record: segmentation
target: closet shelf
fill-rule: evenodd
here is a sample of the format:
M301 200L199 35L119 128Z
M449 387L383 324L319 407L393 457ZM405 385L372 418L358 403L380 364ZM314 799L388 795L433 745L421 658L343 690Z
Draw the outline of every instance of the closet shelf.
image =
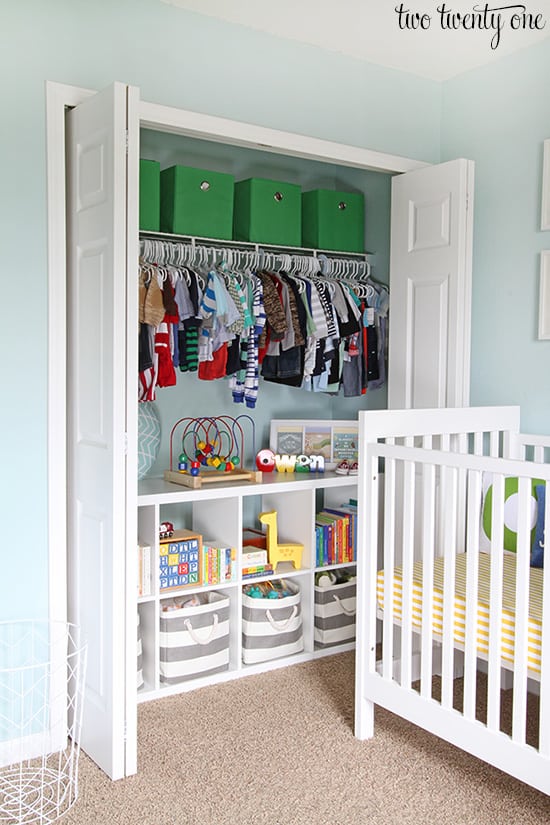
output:
M366 251L362 253L332 250L327 250L290 246L282 246L243 241L218 239L203 237L191 236L160 232L140 230L139 235L140 239L145 239L189 243L192 247L198 244L218 248L226 248L238 250L277 252L288 254L307 255L313 257L324 256L332 258L366 261L372 265L376 254Z

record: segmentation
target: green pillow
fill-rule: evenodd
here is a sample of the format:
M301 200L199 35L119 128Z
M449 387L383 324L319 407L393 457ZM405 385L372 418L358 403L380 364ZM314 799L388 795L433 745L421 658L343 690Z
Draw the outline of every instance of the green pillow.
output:
M505 477L504 482L505 493L504 510L504 550L515 553L517 548L518 490L520 480L516 477ZM486 473L483 480L483 498L481 515L480 550L487 552L491 551L492 521L492 509L493 491L492 474ZM537 504L536 487L542 483L540 479L531 479L531 505L530 509L531 545L534 539L537 517Z

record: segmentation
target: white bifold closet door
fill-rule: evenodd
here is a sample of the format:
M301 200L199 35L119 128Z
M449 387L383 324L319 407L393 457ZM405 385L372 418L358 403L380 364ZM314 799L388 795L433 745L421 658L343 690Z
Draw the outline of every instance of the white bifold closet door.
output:
M464 158L394 176L392 183L391 249L390 264L390 313L388 403L389 408L421 408L465 406L469 404L471 303L471 264L472 256L474 163Z
M136 369L129 380L127 313L135 306L137 287L137 197L129 198L128 181L137 178L137 145L130 150L129 135L138 136L137 106L132 104L132 90L119 83L93 96L67 113L67 175L68 283L67 287L68 509L68 618L80 625L88 643L88 662L81 742L83 749L113 779L136 771L136 587L135 554L127 551L136 547L136 510L128 517L129 505L136 496L135 456L128 456L128 411L136 394ZM134 239L128 247L129 228ZM131 327L135 339L135 320Z

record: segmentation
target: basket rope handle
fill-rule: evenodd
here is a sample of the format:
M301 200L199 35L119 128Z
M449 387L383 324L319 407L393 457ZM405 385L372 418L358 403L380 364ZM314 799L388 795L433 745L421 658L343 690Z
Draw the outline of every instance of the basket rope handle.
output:
M345 607L341 599L335 594L333 594L333 598L337 603L342 611L346 616L356 616L356 609L350 609Z
M185 626L194 642L200 645L205 645L209 643L213 638L218 625L218 615L216 612L213 616L213 622L209 630L207 637L203 639L201 639L193 628L190 619L185 619Z
M294 604L292 611L290 615L286 620L282 620L279 622L274 620L271 613L269 609L266 610L266 615L270 623L275 630L282 631L286 630L290 622L296 617L298 610L298 606Z

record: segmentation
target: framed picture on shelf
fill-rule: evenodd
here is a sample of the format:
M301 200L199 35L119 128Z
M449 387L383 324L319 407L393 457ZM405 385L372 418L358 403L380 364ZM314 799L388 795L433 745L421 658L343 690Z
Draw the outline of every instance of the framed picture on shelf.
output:
M358 460L358 422L351 420L279 420L275 419L271 421L270 434L270 448L274 453L292 455L322 455L325 460L325 469L332 471L343 458L353 462Z

